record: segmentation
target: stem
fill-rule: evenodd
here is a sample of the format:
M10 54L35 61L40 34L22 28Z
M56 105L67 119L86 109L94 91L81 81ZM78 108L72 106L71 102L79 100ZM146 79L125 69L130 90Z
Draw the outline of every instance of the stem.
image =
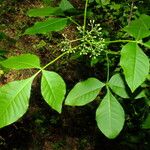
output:
M84 19L83 32L83 36L85 34L86 22L87 17L87 13L88 1L90 0L86 0L84 13Z
M62 57L68 53L68 51L67 51L63 53L57 57L53 60L51 61L39 70L39 71L34 74L34 76L37 76L39 73L50 65L52 64Z
M52 64L62 57L68 53L68 51L67 51L63 53L57 57L53 60L51 61L43 67L42 68L41 70L43 70L48 67L48 66Z
M62 57L67 54L69 54L67 53L71 50L69 48L69 50L63 53L57 57L55 59L51 61L43 67L37 72L33 75L36 76L43 70L49 66L54 63ZM75 49L79 47L79 45L73 48L71 49Z
M108 49L107 54L118 55L120 55L120 51L116 51L118 52L109 50ZM105 50L105 52L106 52L106 51Z
M79 41L83 39L84 38L79 38L77 39L68 41L71 43Z
M63 53L57 57L53 60L51 61L43 67L37 72L33 75L36 76L43 70L52 64L65 55L69 53L68 52L71 50L69 48L69 50ZM109 80L109 74L110 74L109 69L110 65L109 67L109 59L108 54L115 54L116 55L120 53L116 52L110 51L107 52L106 50L106 54L107 66L107 83ZM140 44L146 46L145 44L139 41L127 40L118 40L114 41L110 41L102 42L107 44L113 43L128 42L132 42ZM78 38L80 39L76 39L69 42L73 42L78 41L84 39L82 38ZM79 47L79 45L75 47L72 49L77 49L75 48ZM88 0L86 0L87 4L86 5L88 4ZM86 25L86 20L85 23ZM101 42L97 42L100 43L101 43ZM88 40L87 42L89 42Z
M142 45L150 49L150 45L147 44L142 42L137 42L137 43Z
M115 43L119 43L123 42L124 43L128 42L132 43L130 42L135 43L139 43L137 41L131 40L117 40L113 41L110 41L102 42L106 44Z
M106 55L107 65L107 83L109 81L109 77L110 73L109 68L110 68L109 64L109 60L108 53L106 51Z
M130 13L128 20L128 24L130 24L133 13L134 4L134 0L132 0L131 6Z
M69 20L78 26L81 26L73 19L71 18L73 17L68 17L66 18L71 19Z

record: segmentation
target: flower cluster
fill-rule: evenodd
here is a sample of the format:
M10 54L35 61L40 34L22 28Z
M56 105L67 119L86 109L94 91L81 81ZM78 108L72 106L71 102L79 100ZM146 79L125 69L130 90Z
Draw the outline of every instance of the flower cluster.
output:
M91 21L90 19L90 23L87 25L91 28L89 30L85 30L84 32L84 28L80 26L78 27L77 28L81 37L80 39L79 37L80 42L78 46L72 48L72 42L68 40L65 36L66 35L62 35L64 36L64 41L61 42L60 45L62 49L62 51L68 51L68 53L76 53L74 52L79 51L80 55L88 55L90 57L94 58L98 57L105 48L106 47L105 43L105 39L103 38L102 27L101 29L100 24L95 24L95 21Z
M84 34L84 32L83 27L78 27L79 33L83 35L83 40L82 38L81 43L79 47L80 55L90 55L88 56L94 58L98 57L105 48L106 47L105 44L105 39L103 38L102 27L101 29L100 24L93 24L96 22L90 20L90 23L88 24L90 28L90 30L86 30Z
M62 53L63 52L68 51L68 53L73 53L71 43L69 39L63 34L64 39L59 45L61 48Z

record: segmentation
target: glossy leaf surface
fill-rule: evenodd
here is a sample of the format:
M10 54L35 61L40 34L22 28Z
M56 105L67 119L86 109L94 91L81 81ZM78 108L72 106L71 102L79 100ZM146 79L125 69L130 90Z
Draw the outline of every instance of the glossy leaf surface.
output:
M138 40L139 40L146 37L150 35L150 16L145 15L141 15L140 18L133 21L126 27L124 29L125 31Z
M136 88L140 86L145 80L149 72L149 60L148 58L141 49L136 43L128 43L122 48L121 53L121 57L120 64L123 69L125 76L126 81L132 92L134 92Z
M65 103L66 105L77 106L82 106L89 103L95 99L99 93L101 89L104 85L104 84L97 79L95 78L90 78L86 80L81 82L77 83L74 87L69 93L66 99Z
M26 30L25 33L26 34L32 35L37 34L45 34L52 31L59 31L63 29L67 26L67 20L69 19L65 18L50 18L46 20L47 21L39 22L35 23L34 26L31 27Z
M61 0L60 5L59 3L59 8L60 6L61 10L66 11L73 9L74 9L73 5L67 0Z
M22 117L27 110L29 105L29 101L31 88L31 85L34 78L32 77L25 80L23 80L11 82L5 85L0 88L0 128L1 128L10 124L16 121L21 117Z
M20 69L36 68L40 68L40 62L39 58L35 55L29 54L24 54L17 56L13 56L1 62L0 63L3 67L13 69L19 70Z
M124 110L123 109L119 102L116 99L108 89L106 95L100 104L96 112L96 118L97 124L99 128L105 136L111 139L115 138L118 135L122 129L124 124L125 118Z
M66 87L65 83L62 78L61 76L56 73L51 71L47 71L43 70L42 73L41 90L43 96L45 100L52 108L60 113L61 113L62 105L66 91Z

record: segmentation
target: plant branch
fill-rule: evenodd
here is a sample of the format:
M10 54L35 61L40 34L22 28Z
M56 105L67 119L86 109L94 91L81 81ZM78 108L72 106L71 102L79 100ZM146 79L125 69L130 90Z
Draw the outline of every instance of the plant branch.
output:
M43 67L37 72L33 75L36 76L43 70L58 60L65 55L69 53L68 52L71 50L69 49L69 50L63 53L57 57L53 60L51 61ZM97 43L103 43L107 44L114 43L119 43L124 42L122 43L131 42L136 43L146 46L145 44L139 41L127 40L114 40L116 41L112 41L100 42ZM109 74L110 74L109 69L110 65L109 67L109 59L108 54L112 54L117 55L120 53L118 52L108 51L104 51L106 52L107 68L107 83L109 80ZM82 38L76 39L69 42L74 42L79 41L83 39L84 39L84 37ZM79 47L79 45L73 48L70 48L73 49L77 49L75 48ZM86 41L90 43L89 44L91 43L88 41ZM88 0L87 1L88 3Z
M86 0L84 13L84 19L83 32L83 36L85 34L86 22L87 17L87 13L88 1L90 0Z
M43 67L37 72L32 76L37 76L40 72L49 66L54 63L62 57L67 54L69 54L67 53L73 49L76 49L79 45L75 47L70 49L67 51L63 53L57 57L55 59L51 61Z
M53 60L51 61L43 67L42 66L42 70L43 70L55 62L62 57L68 53L68 51L67 51L63 53L57 57Z
M107 67L107 81L106 82L110 81L109 80L110 71L109 68L110 70L109 60L108 53L106 51L106 55Z
M67 17L70 21L78 26L81 26L73 19L71 18L73 17Z
M138 41L130 40L117 40L113 41L108 41L102 42L106 44L117 43L122 43L120 42L124 43L128 43L126 42L133 43L138 43Z
M128 24L130 24L133 13L134 3L135 0L132 0L131 6L130 13L128 20Z
M142 45L150 49L150 45L147 44L140 41L138 42L137 43Z
M37 72L33 75L34 77L38 75L39 73L50 65L52 64L62 57L68 53L68 51L67 51L63 53L57 57L53 60L51 61L43 67Z

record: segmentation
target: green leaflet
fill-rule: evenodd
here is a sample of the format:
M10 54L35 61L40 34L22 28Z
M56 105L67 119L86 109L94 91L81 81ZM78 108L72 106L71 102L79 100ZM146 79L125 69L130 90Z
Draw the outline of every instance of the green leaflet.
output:
M33 82L34 77L32 77L24 80L11 82L6 85L2 86L0 89L0 128L1 128L10 124L16 121L21 117L22 117L27 110L28 108L30 95L32 80Z
M125 86L125 82L120 74L116 74L112 76L108 84L109 84L109 86L112 90L114 93L123 98L131 98L138 99L144 97L145 97L145 95L144 91L137 91L133 93L132 94L130 90L127 86L126 84Z
M126 81L132 92L134 92L136 88L140 86L145 80L147 75L148 75L149 71L149 60L148 58L141 49L136 43L128 43L122 48L121 53L121 57L120 64L123 69L125 76Z
M90 78L86 80L81 82L77 83L72 90L71 90L66 99L65 102L66 105L77 106L82 106L88 103L89 103L94 100L99 93L101 89L104 85L104 84L97 79L95 78Z
M109 86L113 91L114 92L121 97L125 98L129 98L129 96L126 90L126 87L124 82L120 74L114 74L116 75L112 76L109 82Z
M63 29L67 26L67 23L68 19L66 18L50 18L46 20L47 21L39 22L35 23L34 26L31 27L26 30L24 34L34 35L35 34L45 34L52 31L59 31Z
M97 124L99 128L105 136L111 139L115 138L120 132L122 129L124 124L125 118L124 110L120 104L112 94L108 88L106 95L100 104L96 112L96 118Z
M60 7L62 11L67 11L75 8L73 6L68 0L61 0L60 5L59 3L59 7Z
M40 8L30 9L27 13L28 16L33 17L40 17L53 15L57 16L61 16L64 15L62 11L59 7L46 7L44 8Z
M42 95L47 103L54 109L60 113L61 113L62 105L66 91L66 87L65 83L61 77L61 76L56 73L51 71L47 71L43 70L42 72L41 89Z
M29 54L24 54L17 56L13 56L1 62L0 63L3 67L13 69L19 70L20 69L36 68L40 69L40 62L39 58L35 55Z
M140 16L140 18L133 21L126 27L124 29L125 31L138 40L139 40L146 37L150 35L150 16L148 16L144 14Z

